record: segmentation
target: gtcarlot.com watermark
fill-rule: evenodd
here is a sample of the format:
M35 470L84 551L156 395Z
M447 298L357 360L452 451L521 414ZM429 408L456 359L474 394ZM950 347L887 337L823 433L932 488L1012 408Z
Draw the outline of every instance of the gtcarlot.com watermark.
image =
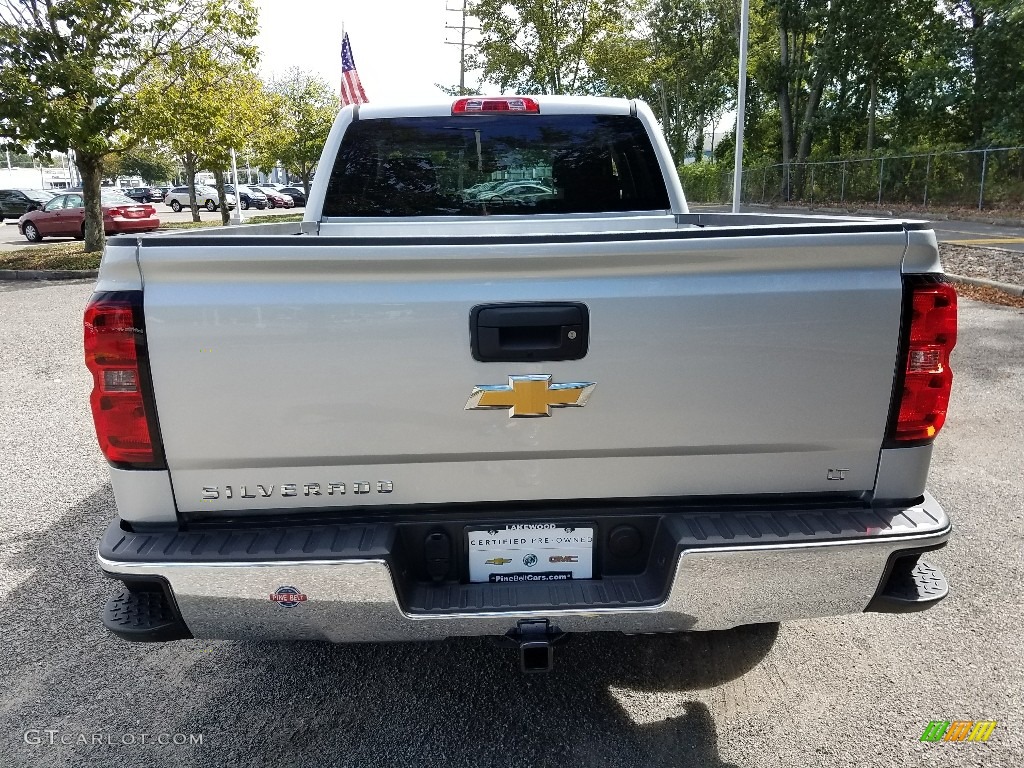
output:
M200 746L204 744L204 733L116 733L94 732L67 732L54 729L31 729L24 732L23 740L26 744L34 746L131 746L155 745L178 746Z

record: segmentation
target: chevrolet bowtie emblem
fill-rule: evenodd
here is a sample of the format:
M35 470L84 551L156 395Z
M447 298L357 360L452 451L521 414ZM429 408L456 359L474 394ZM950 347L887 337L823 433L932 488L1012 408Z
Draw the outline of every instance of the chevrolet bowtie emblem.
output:
M511 563L512 561L511 559L500 557L495 558L491 559L485 561L485 564L502 566Z
M551 416L551 407L583 407L597 384L589 382L580 382L552 384L550 375L509 376L509 385L479 385L475 387L465 409L510 409L509 418Z

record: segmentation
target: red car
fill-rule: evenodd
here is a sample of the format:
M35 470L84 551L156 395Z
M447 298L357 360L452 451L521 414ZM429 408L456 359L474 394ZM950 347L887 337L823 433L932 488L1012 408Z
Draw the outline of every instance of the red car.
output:
M31 242L39 242L43 237L62 236L84 239L84 211L82 193L75 192L56 196L39 209L24 214L18 221L19 232ZM100 192L105 234L111 234L151 231L159 228L160 222L152 205L138 203L120 192L104 190Z
M268 199L268 208L274 208L278 207L285 208L292 208L296 205L294 199L290 196L281 192L273 187L265 186L254 187L265 193Z

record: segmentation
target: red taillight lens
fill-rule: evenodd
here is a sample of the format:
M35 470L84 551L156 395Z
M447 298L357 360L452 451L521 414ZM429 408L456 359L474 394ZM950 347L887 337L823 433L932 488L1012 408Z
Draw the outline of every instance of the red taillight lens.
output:
M914 285L911 290L911 315L908 342L898 414L892 436L895 441L903 442L929 440L937 435L945 420L952 383L952 372L950 368L950 354L956 343L957 325L957 295L952 285L944 283Z
M86 309L84 319L84 343L86 364L93 376L94 384L90 399L97 435L102 452L110 462L151 465L155 460L154 446L144 403L136 340L142 332L135 320L136 310L130 300L100 296L92 300Z
M475 97L458 99L452 106L452 114L468 114L502 112L525 113L539 113L539 105L534 99L523 97L515 96L511 97Z
M151 217L156 214L156 210L153 206L146 205L143 209L144 213L146 217Z
M110 217L123 216L125 212L123 208L119 207L113 207L106 209L106 215Z

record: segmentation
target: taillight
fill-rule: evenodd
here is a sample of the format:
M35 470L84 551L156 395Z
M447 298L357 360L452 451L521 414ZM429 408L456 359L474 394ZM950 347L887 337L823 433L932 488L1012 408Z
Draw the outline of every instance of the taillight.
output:
M137 293L127 292L97 293L87 306L84 317L84 343L86 364L93 376L93 387L90 400L97 435L101 450L110 463L153 466L158 462L157 448L153 438L156 433L148 413L145 397L149 374L140 363L140 349L144 344L140 301Z
M143 207L144 215L148 217L153 217L156 213L156 209L152 206L147 205Z
M468 114L502 112L525 113L539 113L539 104L535 99L524 97L512 96L510 97L479 97L463 98L455 101L452 107L452 114Z
M954 287L947 283L931 282L912 284L909 289L909 326L901 372L902 386L898 393L898 408L890 432L892 440L901 443L928 441L937 435L945 420L952 384L952 372L950 368L950 354L956 344L957 326L957 296Z

